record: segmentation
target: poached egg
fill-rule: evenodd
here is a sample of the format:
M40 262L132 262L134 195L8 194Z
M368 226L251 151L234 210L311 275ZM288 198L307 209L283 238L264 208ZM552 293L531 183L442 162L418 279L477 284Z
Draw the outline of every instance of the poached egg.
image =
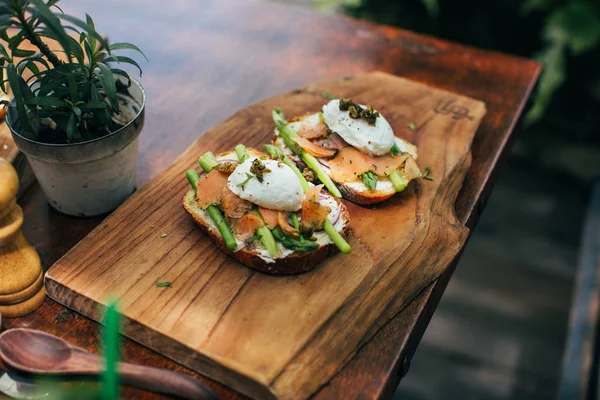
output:
M304 193L298 177L290 167L279 161L270 159L260 160L263 165L270 171L262 174L263 179L262 183L251 171L252 164L257 157L250 157L238 165L228 178L228 186L231 191L242 199L246 200L265 208L281 211L298 211L302 206L302 201L304 197Z
M350 118L348 111L341 111L339 108L340 99L335 99L324 105L322 110L324 121L331 130L339 135L349 144L362 152L372 156L381 156L389 153L395 142L395 137L392 129L386 119L381 115L377 118L374 126L370 125L367 121L361 118L357 119ZM366 108L362 103L361 107Z

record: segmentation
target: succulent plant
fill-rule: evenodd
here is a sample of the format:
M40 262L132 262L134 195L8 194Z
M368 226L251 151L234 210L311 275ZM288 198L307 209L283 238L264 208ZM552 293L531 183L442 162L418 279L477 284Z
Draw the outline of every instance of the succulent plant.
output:
M129 43L115 43L110 45L96 30L92 18L86 14L86 21L66 14L58 6L59 0L0 0L0 38L6 42L7 46L0 44L0 70L2 78L0 89L5 93L12 91L15 100L7 108L14 129L24 137L45 143L68 144L91 140L110 134L121 126L119 120L121 95L131 83L130 75L122 69L115 67L113 63L122 63L136 66L141 77L142 69L133 58L114 54L120 50L133 50L146 57L138 47ZM36 47L37 51L20 48L26 39ZM52 50L44 39L52 39L60 48ZM2 101L5 106L9 103Z

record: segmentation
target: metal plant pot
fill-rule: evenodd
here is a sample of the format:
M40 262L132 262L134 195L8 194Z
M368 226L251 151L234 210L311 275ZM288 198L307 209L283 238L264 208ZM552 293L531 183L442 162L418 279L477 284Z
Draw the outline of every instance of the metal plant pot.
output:
M129 96L120 94L122 115L133 117L123 127L104 137L80 143L59 145L38 142L23 136L13 128L15 123L7 112L7 124L18 147L26 156L51 206L62 213L75 216L91 216L103 214L113 210L126 200L135 191L135 183L139 137L144 124L146 96L142 86L133 79L128 90Z

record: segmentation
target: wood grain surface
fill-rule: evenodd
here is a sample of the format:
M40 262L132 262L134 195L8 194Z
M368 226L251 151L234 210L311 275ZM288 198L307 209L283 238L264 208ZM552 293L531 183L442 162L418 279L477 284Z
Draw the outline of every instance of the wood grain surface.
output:
M488 110L473 141L472 163L456 202L456 214L460 222L473 227L484 206L540 71L540 66L534 61L461 45L394 28L267 3L226 0L193 2L172 0L167 7L159 0L105 1L80 0L60 3L66 11L82 17L86 11L93 16L99 30L114 40L132 42L143 48L149 58L142 81L148 95L147 123L141 136L138 174L139 184L148 182L167 166L204 131L249 104L309 83L374 70L381 70L484 101ZM314 395L315 399L377 399L391 396L400 378L407 370L412 356L454 269L454 264L398 314L391 303L382 318L390 321L373 327L355 356ZM39 252L46 269L103 221L102 217L79 219L60 215L49 207L38 185L34 185L19 201L25 211L24 234ZM53 333L95 353L99 353L99 325L48 299L44 306L28 317L3 321L4 327L32 327ZM124 340L124 360L180 371L208 382L223 399L239 399L245 397L129 340ZM130 400L156 398L148 393L127 389L123 395ZM156 32L162 32L162 40L156 40Z
M141 189L50 269L46 275L47 291L51 298L97 321L107 297L118 296L127 324L126 335L192 368L255 398L303 399L311 395L348 361L371 326L393 299L398 311L437 277L461 249L468 232L454 216L454 203L471 159L470 146L485 109L484 103L386 74L376 72L351 78L343 78L293 91L243 109L225 122L203 134L172 166ZM189 188L183 172L195 166L198 156L207 151L221 152L232 149L239 142L259 149L272 139L271 109L279 106L289 116L318 111L326 101L321 95L324 91L374 106L384 115L396 133L419 146L419 162L422 168L430 167L435 180L418 180L407 191L376 207L362 207L346 202L351 218L353 253L346 257L340 255L330 258L312 272L301 276L275 277L251 271L219 251L207 235L201 233L182 209L181 198ZM173 290L156 287L156 281L172 281Z

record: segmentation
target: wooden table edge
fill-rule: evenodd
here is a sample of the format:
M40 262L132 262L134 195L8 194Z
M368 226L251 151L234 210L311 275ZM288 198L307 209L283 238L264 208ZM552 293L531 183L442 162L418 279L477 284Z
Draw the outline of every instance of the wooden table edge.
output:
M368 398L376 399L391 398L396 390L401 380L408 372L411 361L430 321L455 270L472 234L471 231L463 248L443 274L426 288L407 306L399 312L362 345L357 353L343 368L338 374L345 369L360 352L386 330L390 330L392 324L397 323L402 314L413 309L416 315L413 319L407 334L400 338L400 350L394 360L387 373L388 381L381 385L380 390L369 394ZM534 68L531 81L523 98L520 103L516 113L519 117L511 122L509 132L495 156L493 173L488 176L478 193L476 204L466 220L460 221L471 230L474 228L486 204L493 185L492 176L499 174L499 167L506 162L516 135L522 124L526 115L525 110L536 87L542 70L542 65L535 61L492 51L500 55L526 61L533 64ZM337 374L330 381L336 380Z

